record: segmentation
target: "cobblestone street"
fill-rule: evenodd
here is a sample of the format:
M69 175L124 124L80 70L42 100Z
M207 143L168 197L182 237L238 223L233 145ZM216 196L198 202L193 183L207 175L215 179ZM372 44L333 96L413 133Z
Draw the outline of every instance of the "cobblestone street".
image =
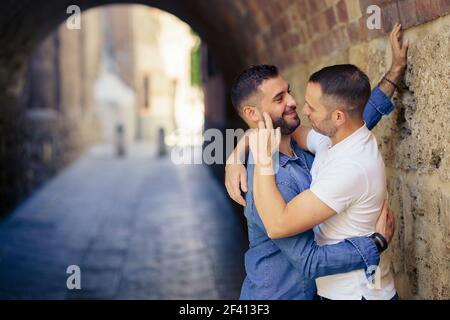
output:
M136 145L127 158L115 158L105 144L95 147L36 192L18 208L0 222L0 299L237 299L244 275L243 268L243 254L247 244L237 215L232 209L224 191L217 180L212 177L207 167L200 165L174 166L169 156L157 159L145 145ZM81 290L68 290L65 283L69 275L65 272L69 265L78 265L81 270Z

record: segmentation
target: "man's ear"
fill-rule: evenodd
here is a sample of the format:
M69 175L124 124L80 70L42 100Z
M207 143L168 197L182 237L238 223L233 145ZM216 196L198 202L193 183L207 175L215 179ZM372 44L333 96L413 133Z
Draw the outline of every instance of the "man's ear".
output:
M252 122L258 122L259 120L258 109L257 111L255 106L248 105L244 105L242 108L242 114L245 120Z
M340 126L341 125L345 123L347 119L347 114L339 109L338 109L333 112L334 113L334 117L336 125Z

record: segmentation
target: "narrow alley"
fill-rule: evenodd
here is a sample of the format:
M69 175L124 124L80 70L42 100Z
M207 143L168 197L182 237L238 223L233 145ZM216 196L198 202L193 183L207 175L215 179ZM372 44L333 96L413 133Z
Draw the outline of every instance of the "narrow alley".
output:
M238 298L243 275L243 254L246 243L238 216L232 209L219 182L212 177L207 167L200 165L175 166L170 159L170 154L160 159L152 155L152 148L144 144L134 146L127 158L115 158L107 145L98 145L44 186L5 219L0 224L0 299L233 299ZM67 290L66 279L71 275L66 272L68 265L78 265L81 271L81 290Z

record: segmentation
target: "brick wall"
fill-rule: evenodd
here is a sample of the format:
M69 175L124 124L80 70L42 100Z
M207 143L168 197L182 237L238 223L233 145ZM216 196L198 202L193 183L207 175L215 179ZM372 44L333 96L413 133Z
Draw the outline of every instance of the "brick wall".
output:
M381 36L389 32L394 22L400 21L406 29L435 19L450 13L450 1L446 0L297 0L282 0L278 1L268 0L249 0L245 9L240 8L242 28L246 31L247 18L254 17L257 32L252 35L254 42L253 50L254 54L249 56L249 61L256 59L263 61L277 61L278 66L285 67L300 63L306 63L317 58ZM380 7L381 11L382 29L369 30L365 25L368 15L366 11L369 5L376 5Z

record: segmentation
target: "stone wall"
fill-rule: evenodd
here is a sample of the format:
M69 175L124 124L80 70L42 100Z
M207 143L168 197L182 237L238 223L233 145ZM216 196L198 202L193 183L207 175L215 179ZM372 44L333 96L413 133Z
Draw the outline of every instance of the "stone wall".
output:
M407 36L414 41L408 56L410 64L406 75L404 89L396 98L396 112L385 119L375 131L388 169L389 192L391 199L391 204L397 215L398 231L393 250L393 264L399 291L406 297L433 298L450 298L450 290L450 125L450 16L407 31ZM370 75L376 77L377 73Z
M0 191L1 199L0 212L4 212L12 208L18 201L26 196L75 159L98 138L99 129L94 107L92 87L97 76L100 54L100 28L98 14L91 12L83 16L81 30L68 30L64 24L48 35L45 39L34 51L29 61L24 82L24 88L20 94L18 105L15 105L15 110L9 113L2 110L4 137L10 137L0 152L2 163L2 180ZM16 154L20 161L2 158L4 154Z
M450 240L449 236L450 224L450 149L450 67L449 63L450 47L450 15L438 20L406 30L406 35L412 42L408 55L409 63L401 93L394 96L397 109L389 116L384 118L374 131L387 167L388 187L391 205L396 214L397 224L397 232L391 251L397 289L402 298L448 299L450 295ZM325 65L340 63L353 63L361 67L372 80L372 86L376 85L390 64L390 51L387 36L359 44L337 53L317 60L310 65L285 70L288 79L295 79L296 91L300 105L303 103L304 87L307 80L306 75ZM305 75L298 79L299 74Z

